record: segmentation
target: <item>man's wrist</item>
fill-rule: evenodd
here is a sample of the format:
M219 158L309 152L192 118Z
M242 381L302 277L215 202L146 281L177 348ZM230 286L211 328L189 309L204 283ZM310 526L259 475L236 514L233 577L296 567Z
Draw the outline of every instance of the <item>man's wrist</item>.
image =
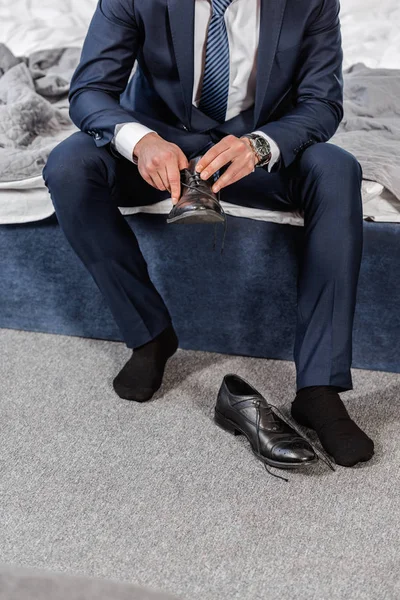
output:
M251 134L246 134L240 139L247 140L255 155L256 162L256 166L261 167L267 166L271 159L272 154L271 151L271 147L268 140L263 136L261 136L255 133L249 133Z
M133 149L144 136L153 131L153 130L137 122L129 122L127 123L117 124L115 128L115 135L112 141L112 145L118 153L128 160L135 162L133 156Z
M158 136L158 132L151 131L150 132L144 135L137 143L134 147L133 150L132 154L133 158L133 162L137 162L138 161L141 148L143 147L146 141L145 138L147 138L150 136Z
M247 146L251 149L254 155L255 165L257 165L258 164L260 159L259 158L258 154L255 152L254 148L249 139L247 136L242 136L240 139L245 142Z
M279 163L280 159L280 149L276 141L266 134L261 130L257 130L250 133L252 133L263 136L269 142L271 150L271 158L267 166L268 172L272 172L272 169Z

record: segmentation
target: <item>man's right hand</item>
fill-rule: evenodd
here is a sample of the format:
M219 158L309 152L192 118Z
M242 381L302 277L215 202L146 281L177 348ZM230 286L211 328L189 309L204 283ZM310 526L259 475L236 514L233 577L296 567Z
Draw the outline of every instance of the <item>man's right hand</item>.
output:
M138 168L140 173L144 180L152 186L162 191L167 189L171 194L173 204L177 203L180 197L181 193L180 170L188 167L188 161L185 155L178 146L165 140L154 131L143 136L134 148L134 154L138 160Z

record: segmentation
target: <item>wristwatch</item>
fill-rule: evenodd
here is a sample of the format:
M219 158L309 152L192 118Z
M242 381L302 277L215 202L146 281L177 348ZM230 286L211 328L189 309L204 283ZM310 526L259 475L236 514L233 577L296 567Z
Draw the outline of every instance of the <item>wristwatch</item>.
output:
M251 133L241 136L248 138L250 142L252 148L257 158L258 158L258 163L254 166L259 167L263 167L267 165L270 161L272 156L271 152L271 148L269 143L263 136L256 134Z

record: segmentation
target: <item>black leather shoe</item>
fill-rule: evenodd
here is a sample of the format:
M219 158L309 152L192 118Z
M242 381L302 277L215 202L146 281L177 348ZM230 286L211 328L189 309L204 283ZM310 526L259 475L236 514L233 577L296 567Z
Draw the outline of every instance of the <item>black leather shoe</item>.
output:
M212 190L212 186L214 183L214 175L207 180L202 180L199 173L196 172L195 168L202 156L197 156L189 161L189 167L181 171L181 177L182 193L181 197L177 203L172 209L167 218L167 223L219 223L225 221L225 214L216 195Z
M311 445L273 412L272 408L261 394L241 377L233 374L228 374L224 378L219 392L215 409L215 422L226 431L236 435L242 434L246 436L251 445L254 454L262 461L271 466L281 468L294 468L315 463L318 459Z

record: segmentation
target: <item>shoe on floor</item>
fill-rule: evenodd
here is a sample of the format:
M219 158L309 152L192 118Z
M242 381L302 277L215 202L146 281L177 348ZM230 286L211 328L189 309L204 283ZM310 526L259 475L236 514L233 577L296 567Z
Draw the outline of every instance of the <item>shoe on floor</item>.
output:
M293 468L305 466L316 462L318 458L310 444L276 414L266 400L258 391L242 378L233 374L228 374L224 378L218 394L215 410L215 421L219 426L235 435L244 434L249 441L254 454L262 461L271 466L281 468Z

